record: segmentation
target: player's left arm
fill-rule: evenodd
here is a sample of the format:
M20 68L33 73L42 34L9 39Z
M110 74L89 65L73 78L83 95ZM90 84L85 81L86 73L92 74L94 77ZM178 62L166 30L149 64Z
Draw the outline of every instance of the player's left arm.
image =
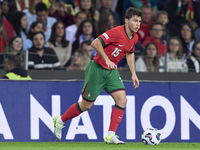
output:
M109 59L109 58L106 54L103 48L102 43L100 39L96 38L91 44L92 46L99 55L105 62L106 63L109 70L112 69L110 70L114 69L117 69L117 65Z
M134 89L138 88L139 86L139 80L136 74L135 67L135 54L133 53L127 53L126 56L127 62L129 67L132 74L132 78L131 76L133 83Z

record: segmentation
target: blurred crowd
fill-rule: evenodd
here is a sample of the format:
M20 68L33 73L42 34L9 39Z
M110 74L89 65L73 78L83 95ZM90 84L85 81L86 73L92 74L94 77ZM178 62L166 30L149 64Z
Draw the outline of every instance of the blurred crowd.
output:
M85 70L86 66L93 58L96 54L95 50L91 47L91 42L100 35L106 31L119 25L124 25L124 13L128 7L136 7L142 10L143 14L140 28L138 32L139 40L135 47L135 52L136 60L135 64L137 72L200 72L200 0L0 0L0 69L5 69L5 64L7 56L11 54L19 57L21 61L21 67L28 63L28 69L47 69L56 70L60 69L69 71L76 70ZM128 66L125 58L123 58L118 65L118 69L127 70ZM28 55L24 54L28 51Z

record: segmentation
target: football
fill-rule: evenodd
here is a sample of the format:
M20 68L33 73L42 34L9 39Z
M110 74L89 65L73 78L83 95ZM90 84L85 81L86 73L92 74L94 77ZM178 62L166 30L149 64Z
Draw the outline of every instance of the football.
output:
M155 128L147 128L142 134L141 138L143 143L146 145L158 145L160 143L161 139L161 133Z

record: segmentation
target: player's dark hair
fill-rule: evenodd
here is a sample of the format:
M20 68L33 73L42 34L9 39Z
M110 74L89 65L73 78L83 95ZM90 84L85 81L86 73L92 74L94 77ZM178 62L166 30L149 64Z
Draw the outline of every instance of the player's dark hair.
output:
M19 56L17 55L7 55L6 59L7 57L8 59L8 64L12 64L14 67L15 68L19 68L21 65L21 60Z
M150 29L151 31L155 25L161 25L162 28L163 26L164 25L160 22L155 22L151 24Z
M140 9L133 7L129 7L126 11L125 18L128 19L132 18L132 16L137 15L135 16L142 17L142 11Z
M37 13L40 11L46 11L47 13L47 7L43 2L39 2L35 7L36 14Z

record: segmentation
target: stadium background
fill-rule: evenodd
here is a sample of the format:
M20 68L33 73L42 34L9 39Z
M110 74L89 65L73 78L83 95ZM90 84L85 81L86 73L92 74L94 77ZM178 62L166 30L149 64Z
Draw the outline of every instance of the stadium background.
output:
M182 75L165 73L157 75L155 74L150 74L145 80L141 80L140 88L134 90L132 86L132 82L126 80L130 78L130 71L125 72L121 73L126 89L129 102L126 108L126 112L117 132L120 137L127 142L140 142L143 130L148 126L145 125L151 125L161 130L164 136L163 142L199 142L200 117L199 114L199 97L200 83L197 81L190 81L193 79L198 78L187 73L180 73ZM39 80L27 81L0 81L0 101L0 141L19 141L23 142L38 141L55 141L55 138L53 134L53 124L52 120L53 115L62 114L71 104L76 102L81 99L81 89L82 89L84 73L80 72L78 76L74 76L75 79L71 78L71 81L63 80L56 80L56 75L52 73L52 74L48 76L49 72L47 71L35 77ZM111 97L103 90L94 107L85 114L82 117L67 123L63 131L63 137L62 141L73 141L102 142L106 129L109 117L109 112L114 104ZM68 78L73 75L73 71L71 74L63 74L63 77ZM148 75L138 74L139 78L144 78ZM52 77L51 81L45 80L42 78L48 78ZM155 81L147 81L151 79L155 77ZM148 110L145 108L151 108Z

